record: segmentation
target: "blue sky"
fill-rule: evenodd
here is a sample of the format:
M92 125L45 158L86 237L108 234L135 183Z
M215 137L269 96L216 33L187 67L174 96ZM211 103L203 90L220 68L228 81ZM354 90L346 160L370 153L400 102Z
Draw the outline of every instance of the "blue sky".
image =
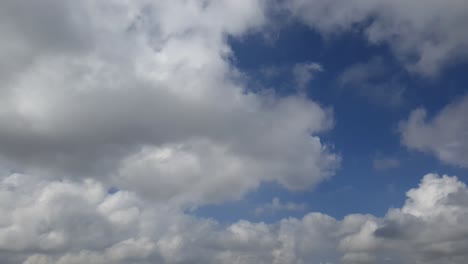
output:
M468 64L462 62L444 69L439 75L429 77L408 73L398 62L387 45L370 45L359 31L324 39L319 33L300 24L294 23L278 30L273 40L261 34L250 34L239 39L232 39L233 57L236 66L247 75L253 86L270 87L280 94L292 94L297 93L291 68L298 63L313 62L323 65L323 71L315 74L306 87L307 96L325 106L333 109L335 124L333 129L324 133L321 138L333 146L343 157L341 166L335 176L312 189L297 193L292 193L276 184L266 184L248 195L246 199L219 205L212 205L200 208L196 211L197 215L214 218L221 221L230 222L245 218L255 221L276 221L290 214L297 217L306 214L308 210L323 212L338 218L354 213L371 214L382 216L392 207L401 207L406 199L405 194L410 188L418 185L421 175L432 172L457 176L462 180L467 181L466 169L458 166L451 166L423 152L410 151L401 144L401 137L398 131L398 123L407 117L410 111L419 107L427 108L431 117L447 105L467 94L468 80L466 76ZM403 87L404 91L401 96L402 102L397 105L389 105L384 102L392 99L387 95L381 100L357 91L360 84L349 87L343 87L338 80L344 71L358 64L364 64L376 58L380 59L386 70L373 81L373 85L390 84L389 93L397 93ZM277 212L259 216L252 213L257 207L269 202L276 197L282 200L307 204L307 209L300 212ZM377 159L388 159L397 160L399 164L392 168L374 169L373 162ZM272 77L265 77L262 70L269 67L282 68Z
M119 0L37 0L33 1L1 0L0 5L0 203L0 264L339 264L467 264L468 251L468 0Z

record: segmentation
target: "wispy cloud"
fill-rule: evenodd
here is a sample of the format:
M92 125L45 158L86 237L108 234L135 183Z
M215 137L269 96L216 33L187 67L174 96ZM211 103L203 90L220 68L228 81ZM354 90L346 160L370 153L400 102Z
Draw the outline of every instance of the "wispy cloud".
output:
M375 57L366 62L357 63L350 66L345 70L341 74L338 78L339 87L345 88L354 92L358 95L368 99L371 103L388 107L398 107L402 105L404 101L404 97L403 96L406 89L405 85L400 80L398 75L390 71L383 58Z
M318 73L323 71L324 70L321 64L320 64L313 62L307 62L303 63L299 63L295 65L294 66L292 70L293 79L296 86L299 91L304 91L309 83Z
M254 215L258 216L266 214L272 214L283 211L296 212L298 212L306 210L307 206L305 203L299 203L287 202L283 203L278 197L276 197L272 199L271 203L264 204L260 206L259 206L253 211Z
M374 170L380 171L392 169L400 167L400 162L399 160L395 158L391 158L387 157L388 158L374 158L373 162L373 166Z

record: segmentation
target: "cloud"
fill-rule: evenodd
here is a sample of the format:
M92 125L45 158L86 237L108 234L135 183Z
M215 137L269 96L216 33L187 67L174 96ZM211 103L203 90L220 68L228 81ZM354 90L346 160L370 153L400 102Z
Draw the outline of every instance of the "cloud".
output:
M448 105L440 111L432 118L428 118L426 110L421 108L411 112L408 119L400 123L401 143L410 149L434 154L440 160L449 164L457 165L463 167L468 167L468 144L466 140L468 136L468 120L466 114L468 111L468 96L465 96Z
M385 217L378 219L374 219L367 217L365 221L360 224L359 231L348 235L340 241L340 248L346 252L343 257L344 261L351 259L365 263L385 262L390 263L462 263L466 256L466 252L460 249L466 249L468 240L466 228L460 226L467 220L467 206L466 199L468 194L466 185L455 177L441 176L434 174L427 174L422 180L418 188L412 189L407 192L407 200L402 208L395 208L388 211ZM346 223L346 217L343 223L345 227Z
M213 220L194 217L185 213L189 207L238 199L263 182L276 181L291 190L309 188L332 176L339 165L340 158L321 141L320 134L333 127L332 111L301 96L278 97L273 94L249 92L240 72L231 63L232 52L227 40L262 28L267 21L266 1L237 0L223 1L70 1L48 0L33 3L7 0L0 2L0 34L6 40L0 44L0 75L3 81L0 88L0 258L4 264L56 264L241 263L341 263L375 261L400 256L408 263L462 263L466 256L467 187L454 177L427 175L419 187L408 192L408 202L400 209L393 209L383 218L367 215L348 215L342 221L315 211L301 218L286 218L275 224L257 223L242 220L225 226Z
M347 215L341 221L317 212L308 213L302 218L287 218L272 224L250 222L243 220L224 226L213 220L201 219L184 214L180 210L163 203L156 204L143 199L136 193L124 190L111 194L102 182L92 179L62 180L45 180L32 175L13 174L3 177L0 183L0 257L3 263L47 264L94 263L104 264L111 263L123 264L132 263L349 263L447 263L462 264L467 257L468 237L468 187L455 177L427 174L422 180L419 186L407 192L407 200L401 208L391 208L382 219L371 215Z
M398 159L394 158L374 158L373 162L373 166L374 170L378 170L379 171L391 169L400 167L400 162Z
M419 73L428 76L434 76L446 65L455 63L467 58L468 34L465 29L468 19L465 14L468 7L467 1L452 0L443 2L434 0L423 2L417 0L401 1L337 0L333 1L321 0L295 0L282 2L283 7L291 16L326 35L335 35L343 32L355 30L362 31L369 42L373 44L384 44L389 45L395 55L406 67L410 71Z
M323 71L323 67L320 64L312 62L307 62L305 63L299 63L295 65L294 66L292 70L293 77L294 81L295 84L300 91L304 91L309 83L315 76L318 73Z
M261 65L255 69L249 71L245 75L249 82L249 90L264 90L264 87L274 87L274 90L281 94L283 90L288 94L295 93L301 96L305 95L311 81L324 71L323 67L320 63L308 61L304 62L296 63L281 63Z
M1 86L0 113L0 161L3 169L52 178L93 177L117 188L132 190L156 201L170 201L181 206L194 206L239 198L263 182L275 181L292 190L308 188L332 176L339 165L340 157L327 148L317 135L333 127L332 111L299 96L280 98L273 93L249 92L241 73L232 65L232 53L226 36L237 37L262 28L267 22L265 1L113 1L103 3L47 0L32 7L24 1L3 1L0 5L2 21L1 35L15 45L2 44L0 74L9 77Z
M264 204L255 208L254 212L253 213L257 216L265 214L272 214L283 211L296 212L304 211L307 207L305 203L296 203L290 202L282 203L280 199L276 197L272 199L271 203Z
M338 82L341 87L351 89L360 96L367 98L372 104L390 107L398 107L402 105L404 100L403 95L406 89L400 80L398 76L390 71L382 58L375 57L364 63L357 63L344 70L338 78Z

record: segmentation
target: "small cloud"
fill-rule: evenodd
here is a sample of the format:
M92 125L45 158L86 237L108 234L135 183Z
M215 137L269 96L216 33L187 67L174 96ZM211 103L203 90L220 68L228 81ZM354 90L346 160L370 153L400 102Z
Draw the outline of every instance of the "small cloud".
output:
M266 214L273 214L277 212L284 211L295 212L304 211L307 207L305 203L299 203L301 204L291 202L283 203L281 202L279 198L275 197L276 198L273 198L271 203L264 204L256 208L253 212L254 215L258 216Z
M403 96L406 89L405 85L402 83L401 78L388 67L383 59L379 57L375 57L366 62L353 64L343 72L338 78L338 82L341 87L351 89L358 95L368 99L372 104L381 105L389 107L397 107L402 105L404 101Z
M283 70L280 66L273 65L269 65L267 66L262 66L259 70L260 74L266 79L272 79L281 74L282 74Z
M294 82L297 87L299 91L304 91L309 82L316 76L316 74L323 71L323 67L319 64L314 62L308 62L304 63L299 63L295 65L294 66L292 72Z
M380 171L397 168L400 167L400 162L398 159L394 158L375 158L373 161L373 166L374 170Z

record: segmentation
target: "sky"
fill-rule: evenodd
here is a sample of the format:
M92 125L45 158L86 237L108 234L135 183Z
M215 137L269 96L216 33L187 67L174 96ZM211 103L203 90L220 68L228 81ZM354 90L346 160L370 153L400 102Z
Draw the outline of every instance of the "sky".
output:
M0 1L0 140L0 262L7 264L165 264L173 263L374 264L464 264L468 258L468 63L468 1L392 0L85 0Z

